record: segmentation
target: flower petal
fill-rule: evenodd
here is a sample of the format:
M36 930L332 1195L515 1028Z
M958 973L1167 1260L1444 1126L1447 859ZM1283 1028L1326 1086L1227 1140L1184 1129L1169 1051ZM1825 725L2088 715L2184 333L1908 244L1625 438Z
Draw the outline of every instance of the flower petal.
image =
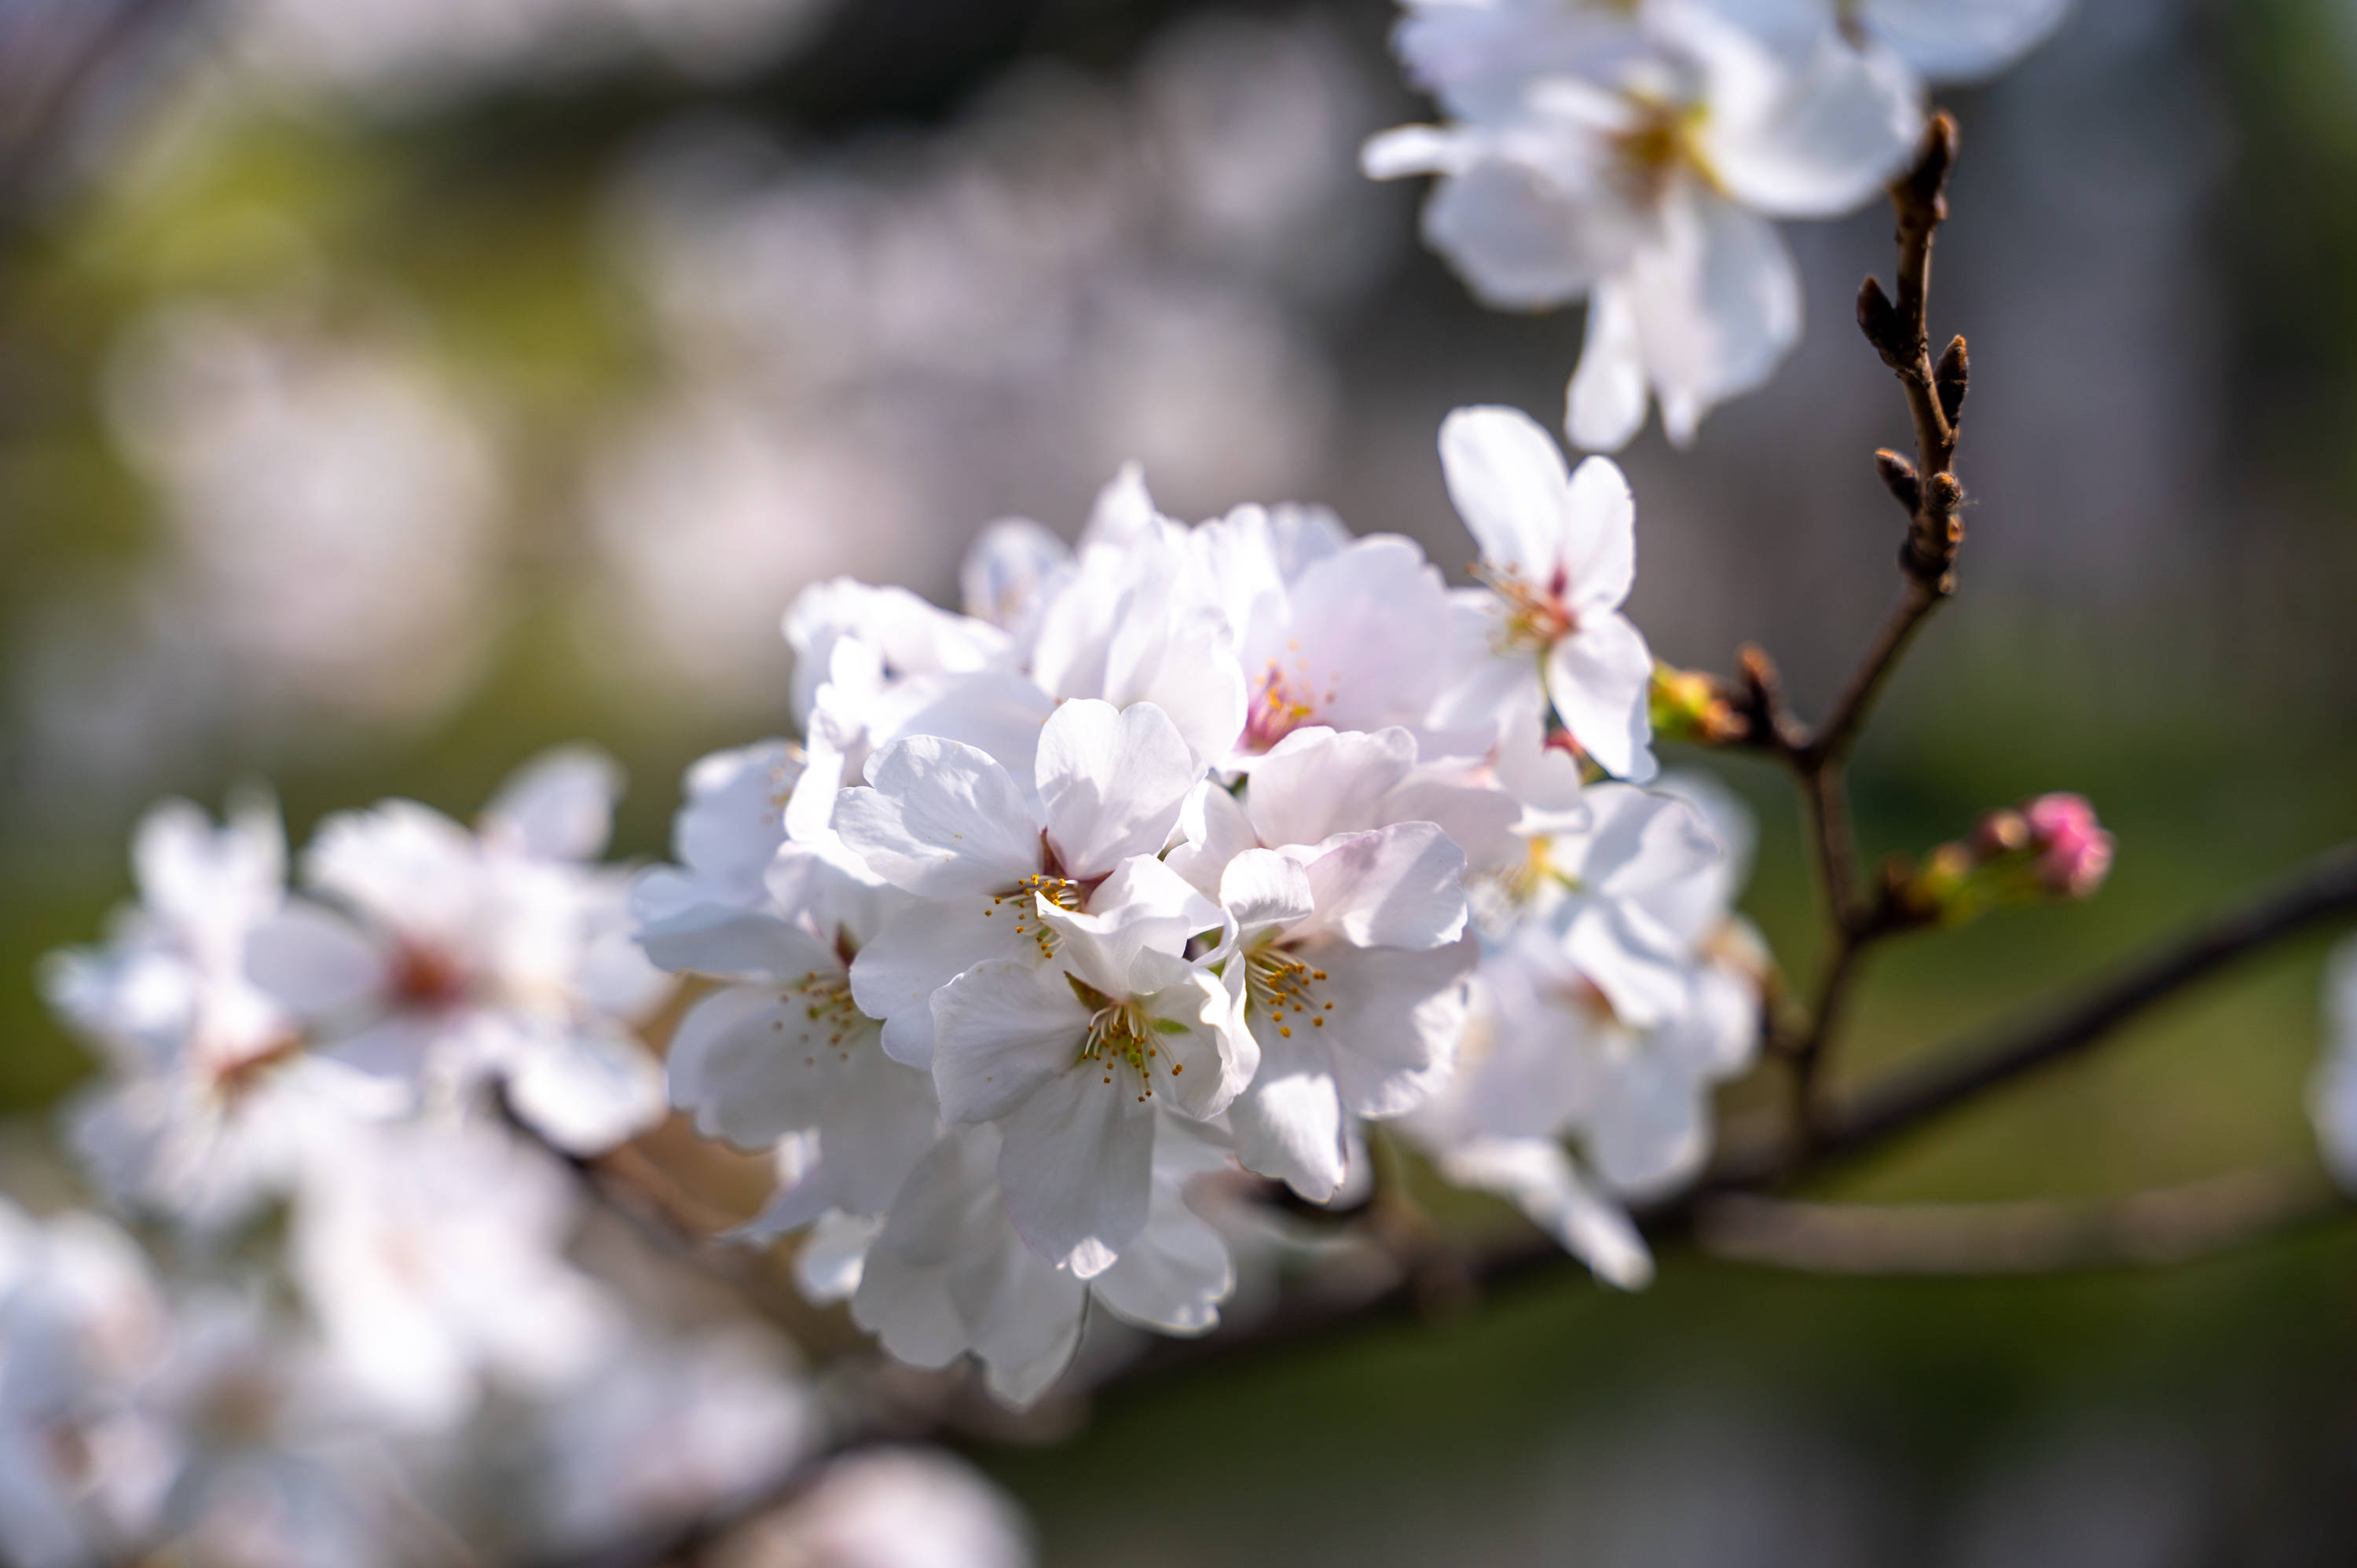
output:
M1202 776L1201 766L1162 709L1143 702L1121 711L1100 700L1065 702L1048 722L1040 739L1037 776L1049 838L1061 859L1066 875L1083 881L1103 875L1129 855L1157 855L1165 848L1189 792Z
M1568 525L1569 478L1563 452L1537 422L1516 408L1483 406L1457 409L1443 421L1439 439L1444 474L1451 501L1477 542L1483 560L1494 570L1517 575L1523 582L1544 590L1563 561Z
M1145 1226L1148 1207L1151 1160L1157 1115L1140 1102L1134 1076L1118 1067L1101 1074L1092 1064L1080 1064L1040 1083L1004 1122L997 1169L1008 1217L1031 1250L1084 1279L1103 1272Z
M1553 646L1546 661L1546 687L1557 714L1579 748L1612 776L1641 783L1652 778L1659 768L1652 751L1648 698L1653 660L1641 633L1615 610L1584 614L1577 632Z
M874 874L908 891L933 898L996 893L1039 869L1038 822L1006 769L985 752L954 741L921 736L896 742L871 758L866 770L872 788L847 789L839 796L834 815L837 831Z

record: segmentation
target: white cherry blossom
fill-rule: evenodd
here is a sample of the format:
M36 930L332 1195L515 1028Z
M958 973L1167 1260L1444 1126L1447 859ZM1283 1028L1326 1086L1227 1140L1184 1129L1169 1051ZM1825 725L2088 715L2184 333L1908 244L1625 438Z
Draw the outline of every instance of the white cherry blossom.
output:
M489 1124L426 1122L382 1126L345 1139L306 1183L289 1246L290 1266L338 1366L393 1423L445 1430L468 1415L490 1384L532 1392L554 1392L598 1363L616 1345L622 1327L614 1304L561 1255L578 1220L572 1176L551 1156Z
M1040 731L1035 775L1020 782L992 756L953 740L922 735L896 743L871 759L868 787L845 790L834 811L842 839L870 874L923 901L888 921L860 950L851 968L852 994L864 1014L885 1021L884 1045L899 1060L927 1068L932 1061L931 996L942 985L979 962L1036 959L1047 940L1033 908L1035 895L1061 910L1093 908L1097 888L1127 859L1148 857L1122 885L1125 897L1151 901L1181 937L1193 893L1151 861L1164 847L1202 766L1168 717L1149 703L1117 710L1103 701L1064 703Z
M305 855L306 882L328 902L296 900L255 935L254 976L308 1026L322 1055L436 1097L497 1079L518 1114L545 1137L574 1153L598 1153L645 1128L662 1112L662 1069L633 1035L631 1023L659 1001L668 986L630 940L625 875L585 864L603 845L619 771L598 753L568 749L522 769L485 812L478 833L420 804L398 800L325 821Z
M787 1179L747 1231L752 1237L776 1236L837 1210L857 1215L881 1214L940 1131L931 1074L891 1058L883 1047L881 1023L861 1013L852 996L850 968L861 948L893 914L918 905L914 897L866 882L808 846L787 845L770 867L773 908L647 938L649 951L659 962L733 982L697 1001L673 1036L668 1061L672 1102L694 1116L699 1132L751 1151L780 1148Z
M1048 961L989 961L968 969L935 993L934 1079L949 1121L996 1122L1003 1133L997 1172L1010 1221L1039 1255L1084 1279L1104 1273L1147 1222L1156 1136L1166 1112L1201 1121L1220 1114L1252 1079L1259 1054L1238 1017L1238 999L1215 973L1180 955L1189 938L1221 925L1220 910L1189 891L1175 920L1157 892L1128 897L1147 867L1176 882L1158 862L1127 861L1102 889L1103 913L1073 913L1035 894L1036 918L1046 925Z
M1771 219L1837 217L1867 202L1902 164L1922 123L1916 81L1897 57L1829 35L1787 57L1698 4L1647 0L1626 23L1599 22L1578 6L1464 7L1464 27L1442 24L1448 8L1428 5L1400 39L1403 49L1426 53L1458 123L1395 129L1368 143L1363 164L1375 178L1430 173L1443 177L1425 212L1425 233L1488 305L1528 310L1589 299L1583 358L1568 391L1567 429L1578 446L1616 451L1638 432L1652 398L1673 443L1686 444L1712 405L1760 385L1798 338L1802 308L1796 267Z
M1620 611L1635 579L1634 505L1627 481L1609 458L1591 456L1569 471L1555 441L1524 413L1504 407L1456 410L1442 424L1439 446L1450 498L1480 550L1477 569L1489 592L1459 596L1474 614L1471 640L1458 634L1455 678L1435 715L1444 725L1472 726L1500 734L1536 703L1546 703L1579 750L1613 776L1643 782L1656 771L1647 703L1653 660L1642 636Z
M146 813L135 834L132 859L142 902L119 915L106 947L61 952L49 959L42 981L51 1004L106 1055L112 1070L104 1083L83 1095L71 1112L76 1146L109 1194L124 1203L209 1229L235 1221L293 1178L305 1140L315 1125L368 1107L371 1097L354 1077L310 1056L300 1021L247 976L248 948L254 930L277 916L285 902L285 843L275 807L264 798L247 798L218 829L194 804L171 800Z

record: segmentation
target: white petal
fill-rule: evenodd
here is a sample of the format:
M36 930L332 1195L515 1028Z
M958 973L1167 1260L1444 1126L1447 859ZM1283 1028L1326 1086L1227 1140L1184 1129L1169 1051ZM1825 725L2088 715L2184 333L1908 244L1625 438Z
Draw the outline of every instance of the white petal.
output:
M1383 798L1406 779L1416 760L1416 743L1407 730L1394 726L1373 732L1340 733L1321 728L1290 734L1253 767L1244 807L1261 843L1273 846L1316 844L1337 833L1378 826Z
M1624 1290L1641 1289L1651 1282L1654 1267L1642 1240L1623 1211L1583 1182L1560 1146L1542 1140L1488 1140L1450 1151L1441 1160L1442 1174L1453 1182L1499 1191L1512 1198L1527 1216L1568 1251L1587 1262L1601 1279Z
M873 1026L848 1026L836 1010L822 1009L816 1019L804 997L769 987L736 986L715 992L692 1007L674 1032L668 1060L672 1102L694 1114L699 1133L749 1149L766 1149L787 1133L821 1125L832 1114L842 1090L845 1069L854 1051L878 1049Z
M1239 854L1254 846L1258 841L1251 822L1233 796L1215 780L1206 779L1191 791L1177 829L1180 842L1171 848L1164 862L1207 897L1218 898L1224 868Z
M1934 82L1976 81L1994 74L2043 41L2068 14L2070 0L1865 0L1866 25L1918 71Z
M1039 868L1038 826L1022 794L1001 764L972 746L927 736L894 743L871 760L866 772L874 788L845 790L835 809L836 830L876 875L910 892L931 897L985 895L1002 890Z
M1001 904L985 896L920 903L888 920L857 952L848 971L854 998L863 1013L886 1021L885 1047L897 1058L913 1067L930 1068L932 1061L931 1003L934 993L958 975L980 963L1015 961L1032 952L1027 898L1010 897Z
M1050 1080L1071 1074L1092 1015L1072 991L1060 967L1036 968L1023 963L988 963L968 970L936 993L931 1000L935 1030L934 1075L945 1118L959 1122L996 1120L1014 1114L1026 1099Z
M853 1216L837 1213L825 1216L813 1225L795 1255L794 1267L795 1281L806 1299L818 1305L848 1302L858 1289L867 1252L883 1227L882 1216Z
M1591 288L1600 274L1595 240L1596 202L1566 200L1544 177L1519 163L1493 157L1469 159L1461 171L1444 178L1426 203L1420 224L1426 242L1447 257L1477 298L1491 308L1508 310L1543 309L1568 303Z
M1146 1224L1156 1114L1136 1102L1135 1077L1116 1069L1101 1074L1084 1063L1042 1082L1003 1123L998 1173L1009 1219L1032 1251L1084 1279L1103 1272Z
M1675 446L1690 443L1702 416L1717 403L1760 386L1800 337L1801 297L1798 273L1783 240L1770 221L1708 191L1688 191L1673 198L1663 209L1663 245L1644 254L1625 275L1637 313L1649 375L1662 410L1665 433Z
M1626 287L1613 279L1599 280L1591 295L1581 356L1567 389L1566 429L1573 446L1588 451L1617 452L1637 435L1645 421L1650 388L1634 302Z
M1572 739L1609 775L1640 782L1649 779L1659 770L1652 751L1648 697L1653 661L1642 637L1628 620L1613 610L1584 613L1577 631L1551 649L1546 662L1547 693Z
M1564 560L1568 525L1569 478L1562 450L1536 422L1516 408L1488 406L1458 409L1444 419L1439 438L1444 474L1452 502L1475 539L1484 561L1543 591Z
M1284 1182L1308 1201L1327 1203L1340 1187L1346 1171L1341 1104L1323 1033L1297 1029L1289 1039L1261 1020L1253 1028L1263 1047L1260 1067L1250 1086L1229 1108L1229 1122L1235 1134L1237 1156L1247 1169Z
M1618 466L1608 457L1591 456L1583 461L1571 476L1562 558L1567 573L1566 598L1584 613L1619 607L1634 583L1634 502L1627 481Z
M834 954L807 931L771 914L703 906L683 916L648 927L639 938L649 960L664 970L741 980L795 978L815 970L840 967Z
M359 1005L385 983L387 958L384 949L345 918L315 904L297 899L253 930L246 947L245 970L252 982L296 1014L315 1015Z
M1448 1078L1466 1016L1465 980L1479 961L1479 943L1470 932L1455 943L1418 952L1328 944L1304 950L1329 977L1314 989L1318 999L1334 1004L1324 1027L1315 1030L1331 1050L1334 1077L1344 1106L1357 1115L1378 1118L1400 1115L1430 1099ZM1296 1039L1304 1034L1299 1015L1290 1019Z
M1130 855L1157 855L1165 847L1189 792L1202 776L1202 768L1167 715L1151 703L1136 703L1123 711L1098 700L1066 702L1048 722L1039 743L1038 779L1049 833L1069 875L1081 881L1096 878Z
M536 1047L521 1055L507 1074L507 1094L520 1120L565 1153L586 1157L603 1154L661 1122L666 1110L664 1066L635 1037L620 1027L585 1024L544 1038Z
M1272 925L1289 925L1309 918L1315 911L1315 894L1310 882L1298 862L1270 850L1252 849L1232 859L1222 876L1219 899L1243 936Z
M623 791L623 776L619 764L601 750L583 745L559 748L534 759L508 780L483 813L486 835L511 843L521 852L544 860L592 861L604 851L610 831L613 806Z
M1921 88L1912 72L1891 49L1871 43L1861 51L1827 28L1796 70L1788 69L1738 29L1724 29L1710 47L1719 113L1701 131L1709 166L1736 201L1772 218L1829 218L1843 215L1875 199L1903 166L1921 129ZM1950 0L1943 8L1960 12L1971 7Z
M1409 822L1366 832L1340 835L1321 844L1304 865L1317 905L1316 917L1300 929L1303 938L1331 931L1354 945L1420 950L1453 943L1465 928L1467 910L1462 881L1466 863L1463 852L1434 823Z

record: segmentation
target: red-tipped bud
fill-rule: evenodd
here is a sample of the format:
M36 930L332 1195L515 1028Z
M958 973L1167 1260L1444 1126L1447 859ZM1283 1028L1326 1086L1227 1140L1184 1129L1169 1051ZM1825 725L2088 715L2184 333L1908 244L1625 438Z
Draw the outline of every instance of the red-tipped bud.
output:
M2076 793L2052 793L2028 801L2021 812L2030 832L2039 880L2049 893L2061 897L2084 898L2097 891L2106 878L2114 858L2114 836L2102 827L2090 802Z

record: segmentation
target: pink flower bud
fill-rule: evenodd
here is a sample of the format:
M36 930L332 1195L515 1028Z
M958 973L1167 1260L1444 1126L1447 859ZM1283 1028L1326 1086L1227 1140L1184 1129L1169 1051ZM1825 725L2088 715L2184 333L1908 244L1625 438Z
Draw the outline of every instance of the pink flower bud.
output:
M2077 898L2088 897L2101 886L2113 862L2114 837L2101 826L2093 807L2083 797L2068 792L2040 796L2023 806L2022 813L2030 830L2030 846L2036 854L2036 875L2048 891L2058 896Z

